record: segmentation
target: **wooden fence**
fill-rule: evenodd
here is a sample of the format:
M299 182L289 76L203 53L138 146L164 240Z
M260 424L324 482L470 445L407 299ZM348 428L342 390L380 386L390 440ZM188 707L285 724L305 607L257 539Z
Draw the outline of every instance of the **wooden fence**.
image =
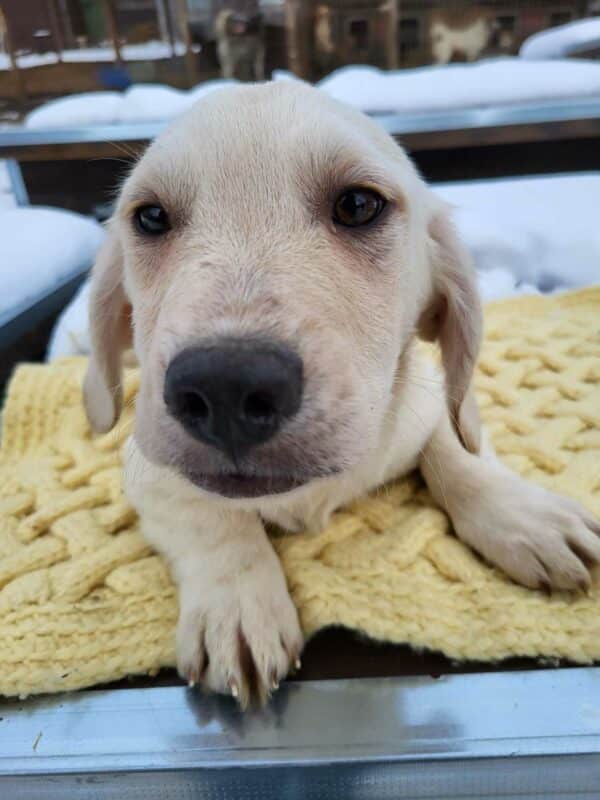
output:
M103 88L99 75L100 69L110 64L122 69L127 64L125 39L120 28L115 0L99 0L108 34L108 41L113 53L112 58L94 59L93 54L88 58L74 55L74 51L67 48L65 42L63 20L56 0L45 0L49 25L49 39L55 60L48 62L45 57L38 57L39 64L31 64L36 58L35 54L23 54L15 45L15 38L11 33L10 16L4 15L4 47L11 68L0 70L0 97L15 100L24 107L29 97L55 94L58 85L64 93ZM159 1L155 4L157 29L162 29L166 35L164 56L152 57L152 61L161 62L154 65L154 69L146 70L147 78L154 80L165 80L173 85L187 87L195 85L199 79L198 51L193 44L190 30L186 0ZM136 59L136 63L145 63L143 56ZM167 60L171 62L169 66L165 64ZM162 25L158 19L160 14Z

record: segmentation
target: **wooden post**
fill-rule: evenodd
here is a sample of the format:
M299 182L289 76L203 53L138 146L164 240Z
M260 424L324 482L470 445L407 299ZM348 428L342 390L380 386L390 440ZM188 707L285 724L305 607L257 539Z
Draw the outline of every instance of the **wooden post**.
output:
M155 4L159 29L162 39L166 37L169 42L172 56L176 56L176 43L171 15L169 5L165 0L155 0Z
M114 0L103 0L103 7L107 22L110 35L115 52L115 60L117 64L122 65L122 56L119 38L117 17L114 5Z
M11 70L14 74L17 91L17 101L22 111L24 109L27 96L22 74L17 60L9 27L8 21L5 17L5 45L8 53L11 66Z
M70 10L67 4L67 0L58 0L58 14L59 18L62 22L62 29L64 32L64 44L67 49L74 49L76 45L75 37L73 32L73 28Z
M62 52L64 49L64 40L62 34L60 23L55 3L55 0L46 0L53 40L58 61L62 62Z
M286 42L289 69L296 75L305 80L311 80L313 76L313 46L314 24L314 0L287 0L285 9L286 15Z
M187 5L186 0L175 0L179 32L182 38L185 48L185 52L186 68L190 87L194 86L198 81L196 55L192 49L192 40L189 25Z
M382 6L380 10L384 21L385 29L385 44L386 66L390 70L398 68L398 7L397 0L387 0L387 3Z

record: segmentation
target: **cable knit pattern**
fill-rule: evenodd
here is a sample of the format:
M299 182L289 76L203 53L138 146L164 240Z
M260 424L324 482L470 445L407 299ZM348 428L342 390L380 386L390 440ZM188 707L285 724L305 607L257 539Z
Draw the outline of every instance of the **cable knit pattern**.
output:
M50 365L24 365L17 370L10 385L3 417L3 439L0 460L0 694L23 695L80 688L134 674L150 673L173 663L177 599L167 569L139 534L137 517L122 495L121 448L131 430L138 373L127 371L124 413L114 432L93 439L82 409L80 388L86 360L69 359ZM600 575L596 569L593 589L587 597L559 594L549 597L517 586L483 562L452 536L446 516L434 507L420 477L412 475L335 514L331 523L321 534L273 535L307 636L330 624L342 624L381 639L441 651L453 658L495 660L514 655L565 658L584 664L600 659ZM524 297L491 305L486 309L486 336L475 381L482 414L499 455L525 477L576 498L600 516L600 288L552 298Z

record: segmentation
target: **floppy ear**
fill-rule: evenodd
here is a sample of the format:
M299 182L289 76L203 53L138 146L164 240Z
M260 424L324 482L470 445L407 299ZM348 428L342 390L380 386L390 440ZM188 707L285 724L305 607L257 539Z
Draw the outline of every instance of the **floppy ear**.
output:
M482 313L473 265L470 256L458 238L447 209L436 210L428 225L428 244L432 274L432 294L420 318L418 330L421 337L428 341L439 340L446 379L446 392L450 416L463 446L470 452L479 453L481 434L477 405L469 390L481 340L482 326Z
M129 305L123 285L123 261L121 247L116 234L110 233L102 248L92 271L89 307L90 332L92 351L83 387L84 401L87 415L94 432L101 433L111 430L119 415L122 403L122 355L124 350L131 345L132 336Z

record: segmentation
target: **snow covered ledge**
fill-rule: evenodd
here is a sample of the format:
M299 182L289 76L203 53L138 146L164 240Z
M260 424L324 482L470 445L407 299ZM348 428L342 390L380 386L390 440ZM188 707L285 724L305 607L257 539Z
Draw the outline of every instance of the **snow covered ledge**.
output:
M587 52L600 48L600 17L593 17L576 21L539 32L525 40L521 47L519 54L521 58L530 60L561 59Z
M391 113L413 114L486 108L501 106L508 108L529 103L559 102L600 97L600 62L564 60L532 61L517 57L503 57L484 60L471 64L454 64L393 71L384 71L368 66L349 66L336 70L317 84L318 88L335 98L368 113L378 114ZM160 122L169 121L186 110L201 97L226 85L228 81L217 80L205 82L187 91L165 86L148 84L134 85L124 92L94 92L64 97L43 104L26 116L25 127L29 130L57 130L84 126ZM278 71L273 74L274 80L297 80L290 73Z
M66 284L86 272L91 266L104 237L104 231L101 225L94 220L72 212L58 209L39 207L28 207L3 210L0 214L0 239L2 250L0 265L0 341L11 323L18 317L27 314L30 309Z

